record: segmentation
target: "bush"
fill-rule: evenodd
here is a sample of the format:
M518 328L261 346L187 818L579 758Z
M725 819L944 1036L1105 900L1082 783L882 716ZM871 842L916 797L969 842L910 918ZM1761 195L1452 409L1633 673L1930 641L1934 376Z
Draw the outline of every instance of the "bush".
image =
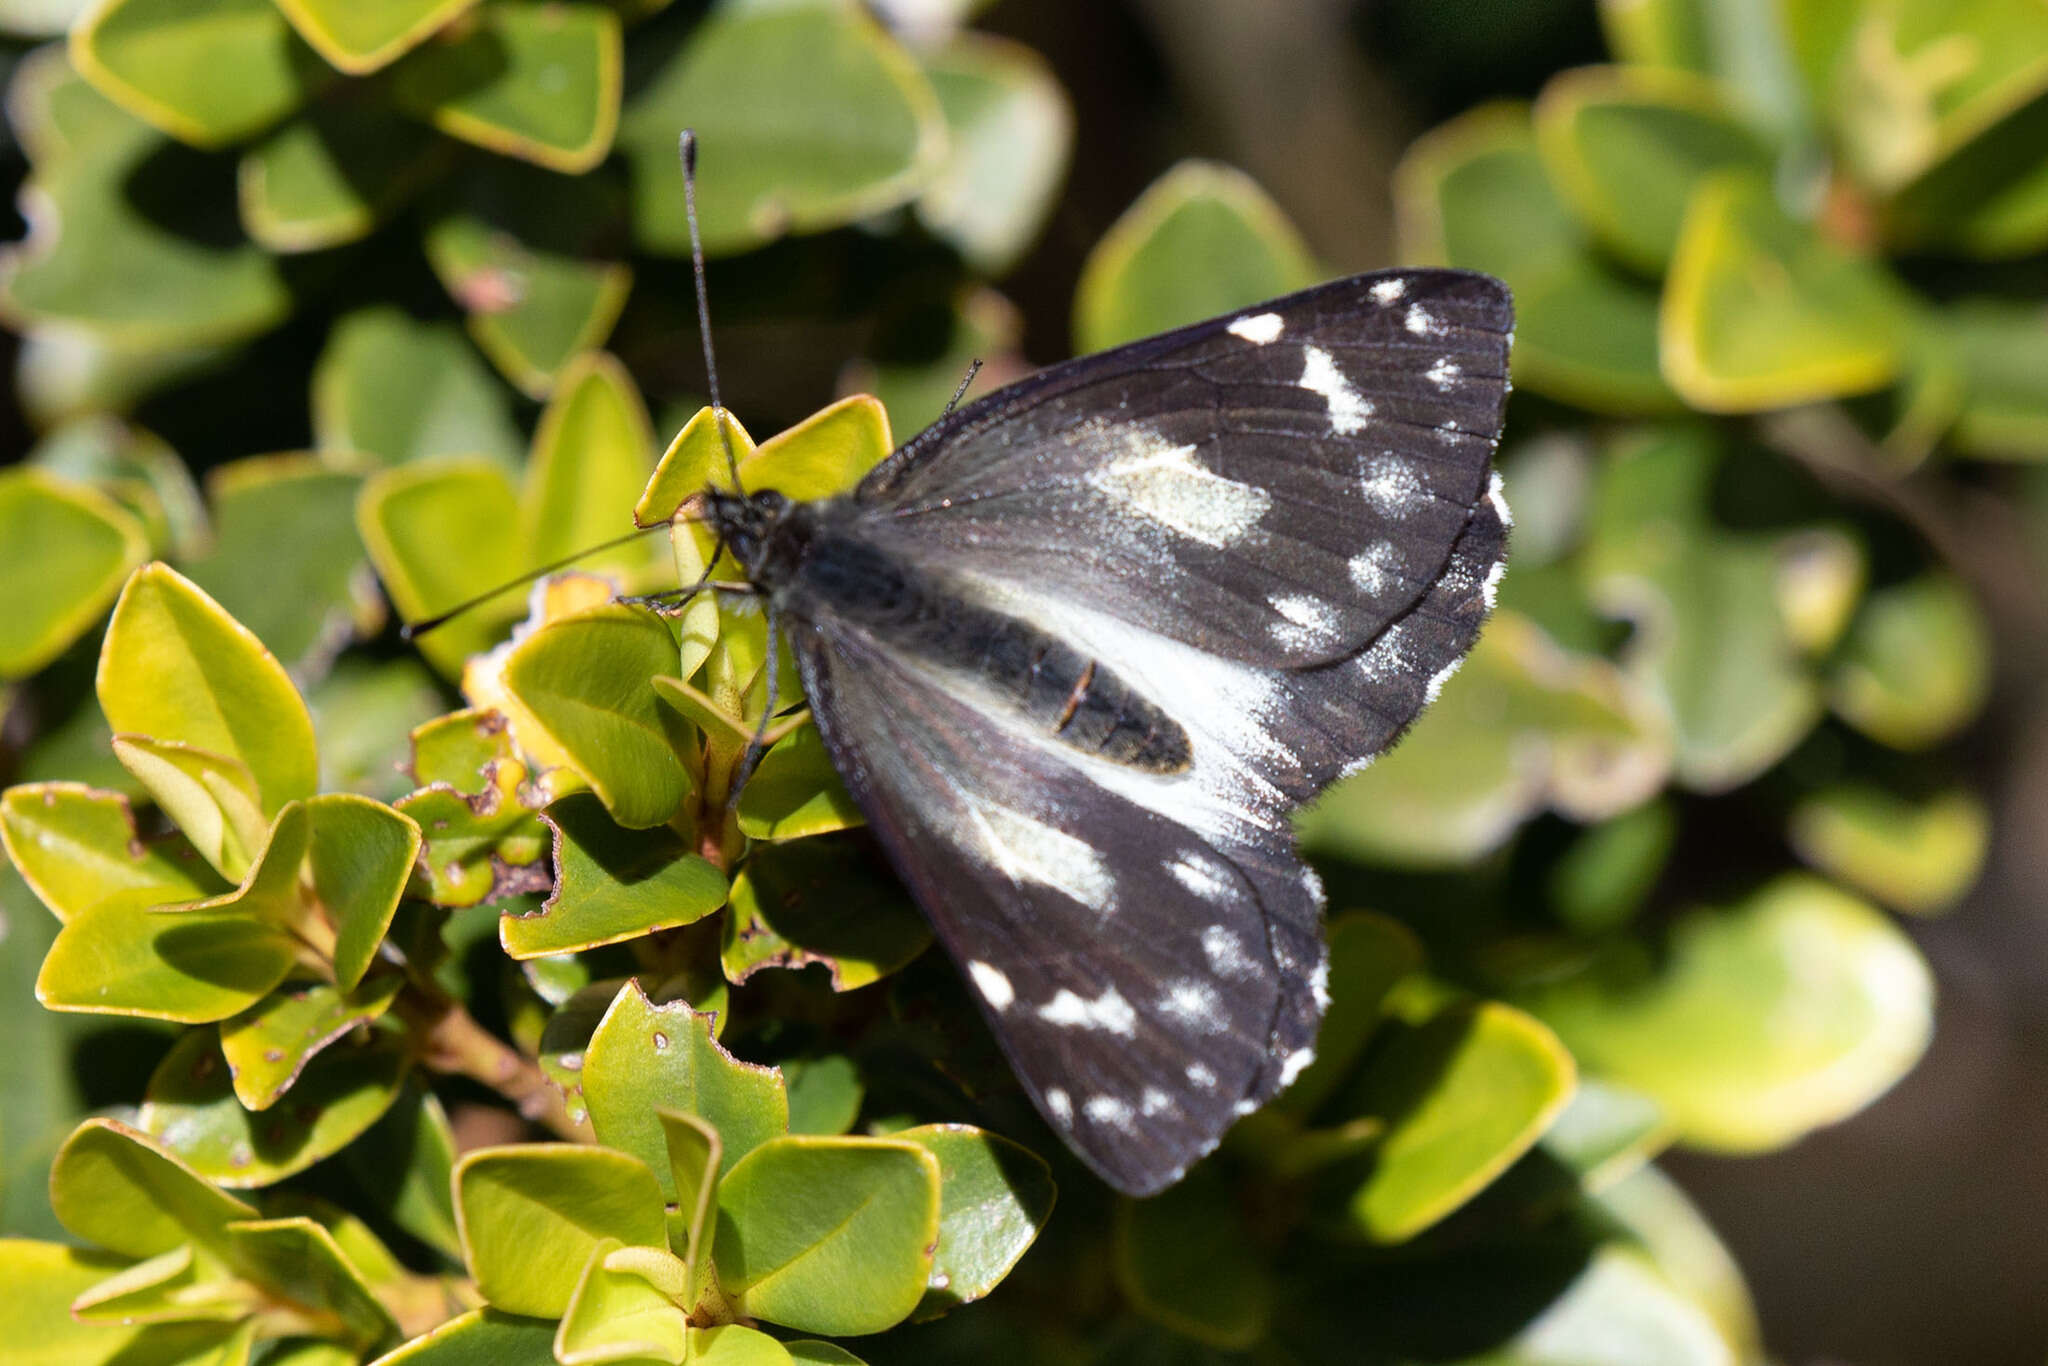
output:
M409 648L394 631L676 508L724 467L695 355L676 131L697 127L712 307L740 415L808 416L762 442L729 424L740 466L799 496L842 490L942 407L971 356L1022 373L1020 314L990 283L1017 272L1058 204L1073 130L1065 92L1032 50L946 22L886 26L848 2L227 0L0 1L0 27L69 40L23 50L8 85L30 231L0 272L35 449L0 477L0 674L10 689L0 757L8 1030L0 1334L46 1362L847 1362L954 1360L1177 1359L1714 1363L1763 1359L1741 1275L1653 1158L1668 1145L1761 1152L1855 1113L1913 1066L1931 1028L1931 974L1892 916L1939 914L1975 880L1989 823L1953 745L1985 705L1995 657L1956 490L2005 497L2013 468L2048 455L2048 338L2025 261L2048 247L2048 16L2028 7L1750 5L1727 23L1703 0L1605 6L1614 63L1553 75L1533 103L1475 107L1415 143L1393 179L1405 258L1492 271L1517 295L1516 398L1502 460L1518 525L1500 612L1412 736L1301 816L1301 838L1331 890L1332 1005L1313 1066L1166 1195L1121 1200L1077 1166L1027 1103L799 712L727 802L772 679L796 695L758 614L708 597L667 621L609 600L698 578L711 541L686 527L490 600ZM1075 350L1096 349L1302 287L1329 273L1259 185L1231 167L1188 160L1163 172L1089 252L1072 303Z

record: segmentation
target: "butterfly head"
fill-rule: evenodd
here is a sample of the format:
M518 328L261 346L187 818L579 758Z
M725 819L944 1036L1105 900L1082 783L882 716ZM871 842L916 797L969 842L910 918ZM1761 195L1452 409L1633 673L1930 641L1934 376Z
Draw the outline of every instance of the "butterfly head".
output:
M799 549L800 533L791 514L795 505L781 492L769 489L744 494L708 489L708 522L750 580L762 588L772 588L781 576L777 572Z

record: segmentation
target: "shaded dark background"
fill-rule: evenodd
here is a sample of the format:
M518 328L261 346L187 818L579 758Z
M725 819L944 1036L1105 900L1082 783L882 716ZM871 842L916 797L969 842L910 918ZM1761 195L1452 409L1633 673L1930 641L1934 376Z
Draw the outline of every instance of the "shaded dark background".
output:
M1776 1155L1735 1159L1674 1153L1665 1165L1696 1198L1744 1267L1773 1353L1791 1366L2039 1366L2048 1356L2048 1021L2042 1002L2048 975L2048 713L2039 681L2048 643L2044 623L2011 614L1996 619L2002 676L1992 705L1961 748L1996 815L1991 861L1980 887L1948 918L1907 924L1937 971L1940 994L1934 1045L1915 1073L1864 1114ZM1076 105L1077 137L1069 186L1040 246L1001 287L1025 311L1025 355L1039 363L1067 354L1073 284L1087 250L1148 183L1181 156L1214 157L1246 168L1289 213L1332 274L1394 263L1389 173L1414 135L1484 98L1531 96L1551 72L1605 56L1591 0L1121 0L1008 0L983 13L976 26L1021 39L1047 56ZM202 382L142 414L196 465L308 443L303 389L222 401L218 387ZM734 399L803 412L839 357L764 365L741 337L722 339L728 375L767 375L776 392ZM322 339L320 316L305 317L256 345L310 363ZM22 234L11 191L23 169L12 143L0 149L0 236ZM0 458L17 459L32 438L10 393L0 401ZM0 364L12 369L14 340L0 333Z

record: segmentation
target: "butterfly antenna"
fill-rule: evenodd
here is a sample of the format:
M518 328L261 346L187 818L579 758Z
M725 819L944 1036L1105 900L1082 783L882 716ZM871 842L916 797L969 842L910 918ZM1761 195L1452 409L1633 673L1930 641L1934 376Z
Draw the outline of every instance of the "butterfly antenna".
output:
M983 366L982 358L972 359L965 374L941 414L942 418L950 413L957 407Z
M728 429L726 412L721 399L709 318L705 260L696 205L695 177L697 142L694 130L685 128L679 136L679 153L684 185L686 219L689 232L700 335L715 422L721 439L734 492L743 494L734 446Z
M669 529L671 523L663 521L603 542L589 546L499 584L421 622L403 624L400 638L410 641L487 602L507 591L567 568L587 556L631 543L648 534Z

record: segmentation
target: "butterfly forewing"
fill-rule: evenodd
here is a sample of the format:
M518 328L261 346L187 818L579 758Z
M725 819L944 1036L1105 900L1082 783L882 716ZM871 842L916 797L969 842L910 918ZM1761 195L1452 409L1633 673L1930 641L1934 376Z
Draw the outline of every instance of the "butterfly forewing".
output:
M1046 371L947 418L876 469L850 498L808 506L748 568L787 624L821 733L851 791L964 973L1039 1109L1095 1171L1129 1193L1159 1190L1306 1063L1323 1007L1319 888L1293 850L1293 807L1394 741L1472 645L1501 568L1507 516L1490 463L1505 403L1510 303L1498 282L1455 271L1360 276Z
M1511 306L1497 281L1457 271L1414 271L1355 277L1048 370L956 413L919 436L865 480L855 499L883 513L872 534L913 557L941 558L950 572L978 580L991 591L1086 607L1236 659L1284 668L1348 656L1414 603L1441 572L1469 511L1486 491L1505 398Z

